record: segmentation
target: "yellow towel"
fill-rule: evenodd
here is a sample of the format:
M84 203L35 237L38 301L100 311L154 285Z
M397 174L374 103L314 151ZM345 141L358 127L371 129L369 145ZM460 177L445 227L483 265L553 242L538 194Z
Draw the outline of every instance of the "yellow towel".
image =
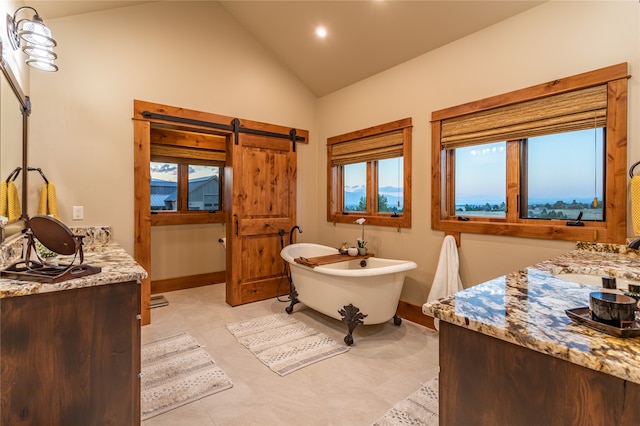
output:
M631 194L632 212L633 228L635 236L640 236L640 176L633 176L631 180Z
M59 220L59 216L57 204L57 200L55 188L53 183L49 182L47 189L47 198L48 214L51 214L55 219Z
M57 204L57 199L55 190L55 186L50 182L48 184L44 183L41 190L38 208L37 213L40 215L52 215L54 218L59 220L59 216Z
M47 215L47 185L48 184L44 183L41 189L38 207L37 212L38 215Z
M7 206L8 208L7 189L7 181L2 180L0 183L0 216L8 217L8 213Z
M7 216L10 222L12 222L19 219L21 215L21 206L16 185L12 180L7 183Z

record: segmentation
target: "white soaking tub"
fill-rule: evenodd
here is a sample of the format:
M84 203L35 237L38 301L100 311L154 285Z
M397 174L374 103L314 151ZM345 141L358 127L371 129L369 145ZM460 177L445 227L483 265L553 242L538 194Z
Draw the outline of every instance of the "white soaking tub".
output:
M350 346L353 342L352 332L358 324L380 324L393 318L396 325L400 325L401 319L395 316L406 272L417 267L413 261L397 260L372 257L366 258L344 258L349 260L313 267L296 262L295 259L304 261L321 256L338 254L338 250L331 247L308 243L300 243L287 246L281 250L281 257L288 263L291 281L291 304L285 310L292 314L294 305L300 302L317 311L346 323L348 327L348 333L344 340Z

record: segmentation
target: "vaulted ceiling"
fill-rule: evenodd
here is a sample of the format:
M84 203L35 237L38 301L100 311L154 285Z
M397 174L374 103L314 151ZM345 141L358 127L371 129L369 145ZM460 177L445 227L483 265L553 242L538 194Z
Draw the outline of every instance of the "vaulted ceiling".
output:
M317 96L322 96L388 69L534 7L544 1L511 0L507 1L461 0L415 0L411 1L393 0L328 1L275 1L220 1L227 11L276 58L289 69ZM114 8L128 6L146 1L76 1L36 0L27 3L36 8L44 20ZM316 27L321 25L327 29L327 36L322 40L315 35Z

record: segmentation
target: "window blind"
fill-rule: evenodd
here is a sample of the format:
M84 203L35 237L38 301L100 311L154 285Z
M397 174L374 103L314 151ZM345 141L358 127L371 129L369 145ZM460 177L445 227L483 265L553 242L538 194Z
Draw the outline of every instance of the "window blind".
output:
M150 144L150 153L152 157L181 158L196 160L215 161L213 162L223 163L226 159L225 151L220 151L179 146L156 144Z
M586 129L605 126L607 113L607 84L596 86L519 103L442 120L441 133L441 149L452 149L481 144Z
M340 166L362 162L375 161L403 156L404 142L404 135L403 128L399 130L363 138L351 140L333 144L331 151L331 162L333 166Z

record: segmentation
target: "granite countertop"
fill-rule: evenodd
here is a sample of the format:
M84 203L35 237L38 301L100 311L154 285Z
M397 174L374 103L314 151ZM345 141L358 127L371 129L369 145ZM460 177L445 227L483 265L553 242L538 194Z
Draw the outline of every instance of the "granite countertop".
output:
M4 278L0 279L0 298L12 297L109 284L143 279L147 277L147 273L120 245L113 241L110 227L97 227L84 229L71 229L75 235L85 235L83 246L84 258L84 264L100 267L102 271L98 273L57 283L47 283L17 280ZM10 260L20 259L22 243L21 238L9 242L3 246L0 255L3 269L10 264ZM59 256L60 264L70 264L74 256ZM72 264L79 265L79 258Z
M453 324L582 366L640 384L640 337L630 338L615 337L575 323L566 314L564 310L589 306L589 293L600 288L595 286L565 281L552 275L562 273L572 273L616 276L618 280L640 281L640 259L636 250L627 250L625 246L578 243L578 249L529 267L463 290L450 297L422 305L423 313Z

